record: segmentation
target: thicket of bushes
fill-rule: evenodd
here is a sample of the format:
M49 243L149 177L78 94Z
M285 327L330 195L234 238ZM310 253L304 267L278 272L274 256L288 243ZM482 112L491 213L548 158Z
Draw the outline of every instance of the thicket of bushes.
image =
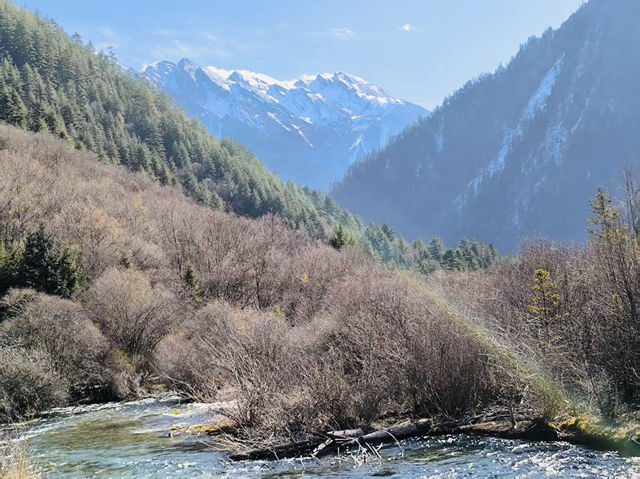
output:
M638 400L638 326L635 315L640 296L639 228L625 222L603 193L594 204L594 239L588 247L562 247L543 242L529 244L517 259L486 272L440 271L428 277L386 267L347 243L340 250L311 241L305 234L288 228L274 215L253 221L196 204L172 187L161 186L144 175L101 164L92 156L69 149L50 136L29 134L0 125L0 232L6 253L0 271L15 271L28 255L29 242L47 246L43 267L55 281L32 281L44 272L23 270L0 303L0 417L5 420L27 416L61 403L119 398L137 394L147 385L161 383L204 400L228 396L239 400L238 421L251 430L293 434L310 429L347 427L366 423L388 412L459 417L491 404L524 402L546 415L550 410L535 382L496 351L497 343L512 348L560 387L612 417ZM66 284L75 277L71 290L51 289L46 285ZM498 340L492 343L475 333L480 328ZM464 312L464 321L447 306ZM630 205L635 205L636 189L630 193Z
M571 397L614 421L622 414L638 406L640 399L640 319L637 308L640 303L640 231L639 224L640 188L630 175L626 177L625 200L615 203L600 189L592 203L592 217L589 221L590 240L587 245L558 244L543 240L533 241L524 245L514 264L497 266L486 274L438 274L430 280L443 290L449 301L467 309L470 314L488 323L493 334L534 362L543 374L549 377ZM514 378L519 390L510 392L518 402L530 400L536 393L523 378Z
M383 410L410 407L423 411L461 412L487 395L481 387L489 373L472 340L456 339L456 327L435 313L399 281L395 272L374 262L365 252L347 245L340 250L316 243L303 233L290 229L275 215L252 221L195 204L175 188L159 185L144 175L105 165L45 134L31 135L6 126L0 128L0 159L5 174L0 178L0 235L3 239L2 277L7 291L0 305L0 345L6 365L0 389L0 413L6 418L17 417L69 401L127 397L149 382L161 382L207 399L215 397L221 389L234 390L242 402L244 424L298 429L314 426L325 420L339 425L371 419ZM465 370L458 362L478 366L467 386L445 373L443 367ZM458 388L465 392L463 400L443 400L437 390ZM37 251L40 267L30 271L21 266ZM17 384L25 384L38 394L38 401L27 397ZM429 379L435 386L417 386L418 378Z

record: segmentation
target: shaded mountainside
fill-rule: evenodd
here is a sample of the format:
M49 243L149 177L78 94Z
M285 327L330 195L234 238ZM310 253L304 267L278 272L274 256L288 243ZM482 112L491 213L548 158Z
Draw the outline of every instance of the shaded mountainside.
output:
M210 67L200 68L185 58L176 64L166 60L147 67L143 74L148 80L174 98L189 114L198 118L210 132L220 138L229 137L249 146L268 166L283 177L314 188L327 189L331 181L339 180L351 163L371 152L385 147L392 137L420 118L428 116L429 112L419 106L391 96L380 88L360 78L342 72L303 77L293 81L283 82L262 74L246 71L228 71Z
M541 38L531 38L506 67L468 83L451 97L427 119L409 128L385 149L352 166L343 181L333 188L332 195L340 204L367 219L388 223L410 237L437 234L452 242L463 233L497 245L501 249L513 251L522 237L543 235L559 239L584 239L590 199L599 185L608 186L620 181L622 169L636 165L640 146L640 96L636 87L640 81L640 3L632 0L591 0L555 31L547 30Z

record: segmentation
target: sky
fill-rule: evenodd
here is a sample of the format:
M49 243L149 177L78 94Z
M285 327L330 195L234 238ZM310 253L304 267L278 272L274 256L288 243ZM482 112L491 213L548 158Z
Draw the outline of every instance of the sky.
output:
M43 16L53 19L70 34L77 33L101 51L112 47L121 63L138 70L159 60L178 61L185 56L201 66L211 65L228 70L244 69L266 74L280 80L290 80L305 74L327 73L341 71L356 75L380 86L389 93L431 109L469 80L483 73L494 71L501 63L506 64L531 35L540 35L548 27L556 28L582 4L583 0L182 0L16 0L17 5L39 11Z

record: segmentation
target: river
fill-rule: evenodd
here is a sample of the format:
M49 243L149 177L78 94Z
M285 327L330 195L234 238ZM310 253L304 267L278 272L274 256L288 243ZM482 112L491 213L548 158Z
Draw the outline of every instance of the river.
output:
M131 478L169 478L247 477L251 478L318 477L364 478L369 477L438 478L461 477L635 477L640 478L640 458L625 458L613 452L596 451L564 443L539 443L464 436L447 436L415 439L380 448L377 454L344 454L316 460L229 462L213 438L170 433L173 429L206 422L210 410L207 405L194 403L184 404L176 397L162 397L123 403L112 403L54 410L38 420L20 427L20 437L26 440L33 463L49 478L106 477Z

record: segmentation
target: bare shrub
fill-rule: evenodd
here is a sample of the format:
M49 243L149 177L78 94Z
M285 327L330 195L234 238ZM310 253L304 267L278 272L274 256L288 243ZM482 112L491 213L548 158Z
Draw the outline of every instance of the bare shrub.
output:
M32 289L10 289L0 300L0 321L14 316L20 313L22 309L37 297L38 293Z
M449 317L414 287L405 284L394 275L386 275L379 271L374 274L370 270L366 276L351 280L332 295L334 313L346 323L340 339L347 342L341 346L347 353L346 357L367 358L367 368L372 367L373 371L363 370L365 378L370 381L368 397L394 398L397 407L407 407L417 412L459 415L474 407L486 396L487 368L484 351ZM380 377L384 378L383 385L375 382Z
M36 350L28 351L20 348L2 347L0 351L0 421L5 422L32 416L41 411L64 404L67 398L68 385L63 377L56 372L50 358L45 352Z
M540 375L549 377L559 388L572 391L576 398L592 405L608 417L624 395L623 390L638 383L637 368L633 353L638 334L629 320L629 309L623 305L622 294L610 280L606 269L593 249L568 245L561 245L541 240L527 243L514 263L500 266L485 274L436 274L433 280L440 282L450 302L464 305L484 320L492 331L517 350L538 368ZM537 407L541 415L550 417L562 411L566 405L560 404L552 392L525 387L529 380L497 365L503 374L497 389ZM545 271L556 298L545 318L531 306L536 298L536 273L539 269ZM507 386L510 381L520 387Z
M174 319L175 310L170 294L159 285L153 286L147 276L143 272L111 268L98 278L85 296L85 307L90 317L99 327L108 339L127 356L135 366L148 366L152 360L155 349L160 342L169 332Z
M219 390L227 381L229 377L223 366L216 361L217 356L210 353L225 347L235 330L232 326L232 315L237 314L237 310L227 303L217 301L208 304L187 316L176 331L164 338L160 344L156 353L156 369L175 389L182 391L200 400L213 400L217 395Z
M105 382L105 361L107 346L105 339L93 323L86 317L78 304L56 297L39 294L28 302L17 307L13 317L0 326L0 334L6 342L11 341L14 346L29 349L38 349L46 352L55 370L65 378L70 388L70 398L75 400L84 399L95 399L100 396ZM12 298L29 296L28 289L21 296L19 290L12 293Z
M393 274L377 268L361 268L357 274L340 283L333 283L322 296L322 306L314 305L321 312L305 321L290 324L281 309L261 314L235 309L219 303L207 305L182 335L190 351L197 351L196 358L210 358L205 369L220 383L232 388L240 403L239 422L245 426L294 435L305 431L356 426L372 421L385 412L408 411L424 414L445 414L458 416L479 405L488 395L488 364L481 348L416 291L403 283ZM199 370L196 377L208 376Z

